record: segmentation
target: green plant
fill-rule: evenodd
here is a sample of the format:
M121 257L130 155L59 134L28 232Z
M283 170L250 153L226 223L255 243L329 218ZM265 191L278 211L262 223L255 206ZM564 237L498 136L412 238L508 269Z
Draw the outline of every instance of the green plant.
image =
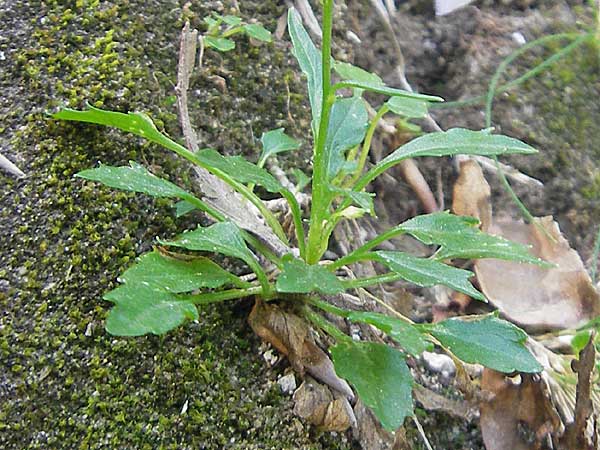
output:
M310 321L337 341L330 350L337 374L349 381L388 430L397 429L412 412L412 378L405 361L407 355L416 356L436 344L465 362L478 363L503 372L538 372L542 368L525 347L526 333L494 315L477 316L467 319L452 319L434 324L415 324L406 317L343 309L329 302L326 296L402 279L423 287L441 284L485 302L485 297L470 284L472 273L445 263L456 258L499 258L544 266L544 262L530 255L526 247L479 231L477 219L440 212L416 217L398 225L335 261L322 262L334 229L341 221L367 214L375 215L372 195L364 190L369 183L389 168L406 159L422 156L449 156L457 154L497 155L536 152L531 146L506 136L492 134L490 130L476 131L457 129L423 135L400 147L376 165L364 170L378 121L389 111L407 118L424 117L431 102L443 101L438 97L413 93L386 86L379 77L349 64L334 61L331 56L332 0L325 0L323 11L323 51L318 51L301 24L293 8L289 13L288 26L296 58L308 82L308 94L312 112L313 164L310 217L306 236L302 211L295 196L263 167L265 160L276 153L297 148L297 142L278 129L263 134L263 152L256 165L238 156L226 157L209 148L194 153L159 131L145 114L106 111L91 107L84 111L63 109L53 116L57 119L94 123L119 128L166 147L219 179L259 212L270 229L270 238L279 240L286 252L279 252L210 203L164 179L158 178L133 161L128 168L103 166L78 173L81 178L98 181L114 188L182 201L210 216L217 223L183 233L171 241L158 240L162 247L144 255L119 278L121 285L104 296L114 304L106 323L108 333L124 336L165 333L188 319L198 319L197 305L255 296L265 301L292 302ZM377 327L398 345L355 341L330 322L320 311ZM288 238L276 216L253 190L255 185L286 200L293 220L297 250L291 248ZM376 250L380 243L406 233L428 245L438 245L437 251L427 259L401 252ZM255 273L256 281L242 280L198 252L219 253L242 261ZM338 274L340 267L372 260L389 269L386 273L372 277L352 279ZM370 120L362 94L367 90L389 97ZM260 254L277 269L269 272L254 255ZM332 84L332 69L338 74L340 80ZM186 250L185 256L174 252L177 248ZM351 90L351 96L339 95Z
M204 46L223 52L229 51L235 49L235 42L229 38L237 34L243 33L252 38L265 42L271 42L271 33L260 24L250 24L244 23L240 17L229 15L223 16L213 12L212 16L204 18L204 21L207 26L207 30L201 38Z

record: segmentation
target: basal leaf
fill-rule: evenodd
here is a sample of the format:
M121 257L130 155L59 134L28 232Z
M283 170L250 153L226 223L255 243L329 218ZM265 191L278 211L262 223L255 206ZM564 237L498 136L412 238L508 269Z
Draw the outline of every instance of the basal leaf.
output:
M397 96L414 99L435 102L440 102L445 101L440 97L416 93L404 90L389 87L378 83L378 82L355 80L345 80L337 84L341 87L348 87L365 90L389 96Z
M139 284L125 284L105 294L104 299L112 302L116 305L111 310L106 321L106 329L110 334L122 336L138 336L150 333L161 335L178 326L186 319L197 320L198 316L197 307L192 303L179 299L176 295L163 290L153 285Z
M159 241L162 245L173 246L198 251L214 252L241 259L246 262L253 260L253 256L247 247L244 241L239 228L231 222L220 222L207 227L199 227L194 230L185 232L180 235L173 241Z
M384 85L383 80L376 74L367 71L359 67L353 65L349 63L343 62L335 61L333 67L334 71L344 80L354 80L362 82L366 82L375 85Z
M348 314L347 319L356 322L363 322L374 326L388 335L410 354L414 356L418 356L424 351L431 350L432 344L428 342L420 330L411 324L402 320L379 313L358 311L354 311Z
M413 414L412 391L412 377L401 352L383 344L368 342L355 342L351 340L344 340L330 349L335 369L337 374L348 381L356 390L360 398L373 412L387 431L394 431L403 424L405 417Z
M322 100L322 74L321 53L317 49L302 25L300 16L294 8L290 8L288 15L288 29L293 46L293 53L297 60L303 73L307 78L307 87L312 114L312 126L313 136L316 140L318 129L321 114Z
M258 24L248 24L244 26L244 30L249 37L265 42L271 42L272 38L271 36L271 32L266 29L262 26Z
M240 156L231 156L227 157L223 156L213 149L204 149L196 153L197 158L204 164L220 170L239 182L244 183L253 183L261 186L270 192L279 192L284 189L279 182L267 171L251 163Z
M284 128L279 128L263 133L261 137L262 151L259 161L265 162L264 161L271 156L282 152L294 150L300 148L300 142L284 133Z
M478 363L495 370L506 373L517 371L529 373L542 371L542 367L524 345L528 335L519 328L508 322L489 315L488 316L466 319L450 319L426 326L425 330L435 337L441 344L462 360L469 363Z
M229 282L241 288L245 285L239 278L228 272L207 258L200 257L189 260L182 260L161 255L156 250L140 257L136 264L128 269L119 277L119 281L127 284L136 285L142 284L155 286L168 292L175 293L189 292L199 288L218 288Z
M521 244L509 241L501 237L490 235L482 232L477 228L478 220L471 217L453 215L447 212L439 212L430 214L418 216L398 226L398 229L410 234L422 242L429 245L433 244L442 246L434 256L438 259L462 258L466 259L493 258L553 267L547 263L529 253L528 247Z
M359 97L341 98L336 100L331 110L327 139L325 143L325 152L327 175L329 180L332 180L339 172L346 162L345 152L349 149L361 143L365 136L368 125L368 113L363 99Z
M422 118L427 116L428 110L429 102L422 100L397 96L389 99L386 103L387 107L395 114L408 118Z
M457 128L442 132L429 133L415 139L400 147L380 162L371 171L380 173L405 159L426 156L440 157L461 154L470 154L488 156L508 154L530 154L538 152L534 148L516 139L501 135L493 135L486 131L475 131Z
M472 272L452 267L434 260L424 258L420 258L406 253L393 251L377 251L375 259L383 264L404 279L419 286L427 287L435 285L444 285L457 291L462 292L470 296L479 300L486 301L484 296L471 285L469 279L475 275Z
M76 174L77 177L100 182L110 187L123 190L147 194L156 197L178 198L189 196L187 192L167 180L158 177L149 172L142 166L130 160L130 167L125 166L115 167L102 165L98 168L85 170Z
M336 294L344 291L345 289L341 281L331 272L320 265L308 265L302 260L294 258L290 255L286 255L283 259L283 268L276 281L276 288L278 292L287 293L304 293L319 292L325 294Z
M204 45L207 47L211 47L219 51L223 52L232 51L235 47L235 41L225 38L216 37L212 36L204 36Z

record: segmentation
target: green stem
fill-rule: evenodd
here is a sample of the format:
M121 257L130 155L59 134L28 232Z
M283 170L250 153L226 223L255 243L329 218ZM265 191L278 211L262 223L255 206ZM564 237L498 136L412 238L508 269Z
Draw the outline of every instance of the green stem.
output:
M226 217L218 211L207 204L203 201L191 194L181 195L180 199L188 202L193 205L200 210L206 213L216 220L220 222L225 221Z
M542 72L548 67L567 55L590 37L590 34L582 35L579 33L563 33L559 34L546 36L531 42L516 50L513 54L509 55L509 58L514 55L519 56L525 51L535 46L544 44L556 40L581 38L557 52L519 77L499 87L495 88L493 95L495 96L508 91ZM487 94L474 97L466 100L432 104L429 108L438 109L455 108L480 104L485 102L487 98Z
M322 232L331 201L327 186L326 160L324 151L331 108L335 99L335 93L331 88L331 45L333 0L323 0L323 34L321 55L322 59L322 100L320 122L315 144L313 158L312 205L310 217L306 261L310 264L314 264L319 261L326 248L322 241Z
M371 143L374 134L378 123L383 116L389 111L387 104L383 104L376 114L373 118L367 131L363 144L362 149L358 162L358 166L351 179L349 185L352 186L356 183L362 173L364 167L370 151Z
M396 281L404 278L397 273L393 272L374 276L371 277L359 278L352 280L343 281L344 286L348 289L353 289L365 287L370 286L377 284L386 283Z
M327 320L325 318L308 307L303 310L305 316L315 325L337 340L338 341L344 341L351 340L351 337L348 336L341 331L333 324Z
M216 292L205 293L193 295L181 296L182 300L190 301L196 304L208 304L228 300L236 299L256 295L261 295L263 290L262 285L244 289L234 289Z
M293 193L287 190L283 190L281 193L288 203L291 211L292 217L294 224L295 233L301 258L306 259L306 247L305 236L302 219L302 212L297 200Z
M307 299L309 303L325 311L345 318L348 317L351 311L335 306L331 304L316 297L311 297Z

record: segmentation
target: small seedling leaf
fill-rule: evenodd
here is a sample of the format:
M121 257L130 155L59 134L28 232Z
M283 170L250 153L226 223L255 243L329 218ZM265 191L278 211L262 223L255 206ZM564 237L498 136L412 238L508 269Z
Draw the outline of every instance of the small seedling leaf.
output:
M297 60L302 71L307 78L307 85L312 114L312 126L313 136L316 140L318 129L321 114L322 100L322 74L321 53L317 49L302 25L300 16L294 8L290 8L288 15L288 29L293 46L293 53Z
M454 215L447 212L440 212L418 216L398 226L402 231L410 234L421 242L429 245L433 244L442 246L434 257L439 260L457 258L471 259L492 258L534 264L544 267L551 267L553 266L530 254L528 247L524 245L507 240L501 237L490 235L482 232L477 228L478 220L471 217Z
M231 222L220 222L207 227L199 227L194 230L185 232L180 235L173 241L159 241L161 245L173 246L183 248L190 250L211 252L224 254L224 255L238 258L246 262L252 261L254 257L246 246L239 228Z
M244 26L244 30L249 37L256 39L263 42L271 42L272 38L271 36L271 32L266 29L262 26L258 24L248 24Z
M265 170L239 156L231 156L227 157L223 156L213 149L204 149L196 153L197 158L204 164L213 168L217 168L239 182L244 183L253 183L263 187L270 192L280 192L284 189L279 182L270 174Z
M117 167L100 165L100 167L82 171L76 174L77 177L100 182L110 187L127 191L142 193L156 197L174 198L189 197L188 193L171 182L154 175L138 163L130 161L130 167L124 166Z
M335 369L337 374L348 381L356 390L361 400L370 408L386 430L394 431L403 424L405 417L413 414L412 389L413 380L402 353L386 345L369 342L355 342L351 340L343 340L330 349Z
M284 133L284 128L279 128L263 133L261 137L262 151L259 161L264 161L271 156L280 153L293 150L297 150L301 146L300 142Z
M425 336L413 325L405 321L379 313L371 312L354 311L348 314L347 319L356 322L363 322L374 326L385 333L402 347L406 351L413 356L418 356L424 351L433 349L433 345L427 341Z
M359 97L351 98L340 98L332 105L327 137L325 144L325 155L327 174L328 179L331 180L340 172L346 162L345 153L347 150L361 143L365 136L368 125L368 113L363 99Z
M276 288L278 292L287 293L304 293L319 292L323 294L336 294L344 291L345 289L342 283L336 276L321 265L309 265L299 259L294 258L290 255L286 255L283 259L283 268L276 282Z
M204 43L206 47L210 47L222 52L232 51L235 47L235 41L226 38L222 38L211 36L204 36Z
M138 336L150 333L159 335L167 332L183 323L187 319L198 320L198 312L196 306L190 302L179 299L176 295L151 285L141 284L125 284L105 294L104 299L112 302L116 305L111 310L106 321L106 330L111 334L121 336Z
M427 116L429 103L426 101L403 97L391 97L386 103L387 107L395 114L408 118L422 118Z
M227 15L223 16L219 16L219 17L223 22L229 26L234 27L242 23L242 19L239 17L231 15Z
M184 260L161 255L156 250L140 257L136 264L128 269L119 277L119 281L126 284L137 285L142 284L155 286L168 292L175 293L189 292L199 288L207 288L214 289L230 283L240 287L246 286L239 278L228 272L207 258L199 257L188 260Z
M377 251L375 259L388 267L391 271L396 273L402 278L419 286L428 287L435 285L443 285L482 301L486 301L484 296L472 286L468 279L474 276L472 272L452 267L434 260L424 258L420 258L406 253L393 251Z
M430 325L425 326L425 330L433 336L446 348L459 358L468 363L477 363L501 372L508 373L516 371L529 373L540 372L543 368L525 346L527 335L523 330L508 322L493 316L489 316L465 319L450 319Z

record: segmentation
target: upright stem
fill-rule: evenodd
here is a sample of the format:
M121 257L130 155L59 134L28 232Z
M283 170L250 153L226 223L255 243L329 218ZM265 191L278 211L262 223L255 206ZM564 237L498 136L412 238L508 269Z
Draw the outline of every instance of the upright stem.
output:
M322 240L326 236L323 236L324 221L326 220L330 202L327 184L326 162L324 152L331 108L335 99L335 93L332 89L331 82L331 45L333 0L323 0L323 35L321 57L322 55L322 96L321 113L318 131L315 142L313 158L313 167L312 194L313 201L310 218L308 238L308 245L306 259L309 264L314 264L318 262L324 252Z

